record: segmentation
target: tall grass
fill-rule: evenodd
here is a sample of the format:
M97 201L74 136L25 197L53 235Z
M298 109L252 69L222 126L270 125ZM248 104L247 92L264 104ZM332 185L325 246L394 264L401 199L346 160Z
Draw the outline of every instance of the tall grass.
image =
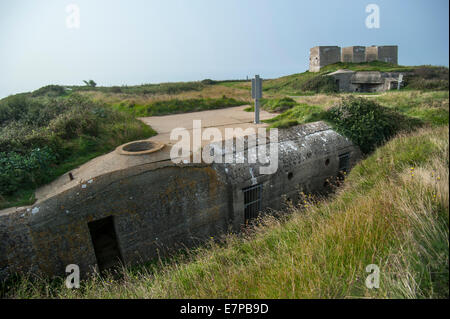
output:
M160 260L148 266L123 269L123 279L104 278L96 276L83 282L79 290L66 290L61 280L20 278L3 290L4 296L12 298L435 298L448 298L449 256L448 126L437 128L427 128L408 135L400 134L357 165L350 173L344 185L331 199L319 202L307 201L298 207L290 207L291 214L281 219L266 216L249 234L242 236L228 235L224 241L219 243L211 241L208 245L166 261ZM381 276L379 289L368 289L365 284L367 264L378 264Z

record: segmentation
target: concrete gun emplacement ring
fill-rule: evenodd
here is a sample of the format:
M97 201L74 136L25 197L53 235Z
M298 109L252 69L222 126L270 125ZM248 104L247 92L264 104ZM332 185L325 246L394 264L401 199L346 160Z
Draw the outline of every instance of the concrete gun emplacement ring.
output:
M119 154L124 155L143 155L153 153L158 151L162 149L165 145L165 144L147 140L140 140L136 141L133 141L122 145L116 148L116 150Z

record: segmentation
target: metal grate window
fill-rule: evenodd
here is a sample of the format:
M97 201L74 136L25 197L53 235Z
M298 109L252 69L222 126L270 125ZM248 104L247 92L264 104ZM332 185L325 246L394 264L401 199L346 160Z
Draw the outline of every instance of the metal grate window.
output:
M343 172L347 173L349 168L349 165L350 153L346 153L339 155L339 172Z
M245 223L247 224L249 220L256 218L258 214L261 209L262 189L262 184L258 184L243 189L244 197L244 205Z

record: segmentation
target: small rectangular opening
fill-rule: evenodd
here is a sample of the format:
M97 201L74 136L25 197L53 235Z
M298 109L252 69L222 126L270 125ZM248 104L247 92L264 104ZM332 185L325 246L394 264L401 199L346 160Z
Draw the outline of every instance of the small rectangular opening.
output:
M96 221L90 222L88 224L89 229L98 265L100 272L119 266L123 263L118 244L114 224L114 220L112 216L110 216Z
M248 187L247 187L242 190L244 194L244 205L245 225L251 220L258 217L259 211L261 210L262 188L262 184L258 184Z
M339 155L339 174L346 173L347 173L349 169L349 165L350 153L349 152Z

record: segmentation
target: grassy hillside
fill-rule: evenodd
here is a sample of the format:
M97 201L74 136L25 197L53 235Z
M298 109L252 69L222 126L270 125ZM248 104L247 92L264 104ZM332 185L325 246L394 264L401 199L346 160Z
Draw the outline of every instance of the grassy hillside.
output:
M379 104L409 118L418 120L427 125L444 125L449 123L449 95L448 91L420 91L391 91L379 95L365 96L366 99L374 101ZM349 94L331 95L319 94L319 95L299 97L295 97L296 104L290 103L288 109L279 115L267 121L273 127L288 127L294 125L320 120L324 120L328 121L327 115L330 108L341 101L342 97L357 96L354 94ZM263 103L263 108L268 111L273 111Z
M355 298L359 297L404 298L449 298L449 206L448 175L449 171L448 126L422 129L409 135L400 134L357 165L350 173L344 185L333 198L323 201L316 201L306 194L301 206L290 208L291 214L283 219L264 217L253 231L243 236L230 235L220 243L211 241L209 245L172 259L136 268L125 269L121 279L94 277L84 282L79 290L67 290L61 280L42 279L35 281L22 278L3 288L3 296L11 298ZM366 267L369 263L380 266L380 288L370 290L365 287Z
M342 69L347 69L355 71L370 71L393 72L407 72L405 79L405 88L414 89L448 90L449 71L447 67L421 66L403 66L395 65L379 61L364 63L338 63L326 66L316 73L307 71L302 73L290 75L270 80L263 81L264 92L270 94L274 92L290 95L301 95L319 93L327 93L336 92L336 89L326 82L321 83L321 79L323 75Z

